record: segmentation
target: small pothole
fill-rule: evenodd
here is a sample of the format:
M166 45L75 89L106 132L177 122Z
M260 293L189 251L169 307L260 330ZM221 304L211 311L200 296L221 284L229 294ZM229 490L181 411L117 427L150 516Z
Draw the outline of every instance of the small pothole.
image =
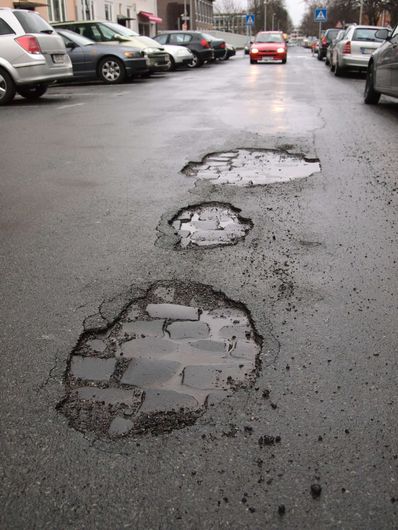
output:
M207 203L200 205L186 208L181 211L172 219L171 224L178 238L177 248L191 248L223 246L236 244L239 240L243 239L252 227L252 222L239 216L238 209L233 208L229 205L218 203Z
M201 162L191 162L181 171L188 176L211 181L217 184L229 184L245 187L263 185L288 181L307 177L320 171L320 164L318 159L309 159L300 154L291 154L285 151L277 150L253 149L242 148L227 152L212 153L204 157Z
M193 283L161 282L150 287L145 297L133 300L112 325L100 331L87 331L81 337L70 358L65 378L66 395L57 408L65 414L74 428L84 432L91 431L100 436L123 436L150 431L156 433L166 432L192 424L210 406L227 397L238 388L253 383L259 368L261 341L251 321L250 314L243 304L232 301L221 293L215 292L208 286Z

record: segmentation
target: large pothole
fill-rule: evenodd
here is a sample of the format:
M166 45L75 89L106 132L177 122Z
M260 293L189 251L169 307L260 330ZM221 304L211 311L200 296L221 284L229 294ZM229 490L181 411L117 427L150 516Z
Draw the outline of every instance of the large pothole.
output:
M291 154L285 151L250 149L242 148L227 152L212 153L204 157L201 162L191 162L181 171L188 176L211 181L217 184L228 184L248 187L288 181L307 177L320 171L320 164L318 159L309 159L299 154Z
M209 286L189 283L163 282L150 287L145 297L132 301L112 325L100 331L87 331L81 337L70 358L65 378L66 396L58 407L68 418L73 427L83 432L90 431L107 436L122 436L149 431L159 433L192 424L211 405L228 396L239 387L249 385L254 381L260 363L261 340L255 330L248 311L241 303L234 302L221 293L214 292Z
M172 227L173 227L178 238L176 248L198 248L231 245L235 244L246 236L247 232L253 227L252 223L247 219L240 217L238 213L240 210L233 208L229 205L218 203L206 203L204 204L185 208L178 213L171 222Z

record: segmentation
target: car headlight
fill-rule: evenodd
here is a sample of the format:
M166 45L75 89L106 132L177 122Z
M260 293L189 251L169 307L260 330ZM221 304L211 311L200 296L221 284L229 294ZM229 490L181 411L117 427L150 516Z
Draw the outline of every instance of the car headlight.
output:
M285 52L285 48L282 47L277 49L277 53L283 53Z
M142 57L141 52L139 51L124 51L123 54L124 57L127 58L138 58Z
M254 53L258 53L259 50L256 48L251 48L251 52Z

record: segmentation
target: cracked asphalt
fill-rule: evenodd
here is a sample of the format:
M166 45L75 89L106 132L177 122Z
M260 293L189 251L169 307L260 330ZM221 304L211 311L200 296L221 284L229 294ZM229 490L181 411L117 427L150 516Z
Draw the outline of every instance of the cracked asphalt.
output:
M1 185L0 233L2 485L0 526L7 529L83 528L186 529L301 529L312 528L397 529L398 502L397 355L397 102L384 97L376 108L362 105L363 78L357 75L336 79L304 49L291 49L287 65L250 65L247 57L239 56L227 62L115 87L96 85L55 87L37 104L16 99L14 105L1 109L0 133ZM262 369L253 388L241 389L200 417L194 425L157 436L149 434L107 441L74 430L55 407L65 394L64 380L68 359L83 329L113 321L128 302L157 281L198 281L245 305L263 342ZM236 149L280 149L320 160L321 172L306 178L252 188L193 181L180 171L191 161L200 161L208 154ZM172 219L181 209L204 202L218 202L238 208L254 228L235 246L179 251L155 244L161 219Z

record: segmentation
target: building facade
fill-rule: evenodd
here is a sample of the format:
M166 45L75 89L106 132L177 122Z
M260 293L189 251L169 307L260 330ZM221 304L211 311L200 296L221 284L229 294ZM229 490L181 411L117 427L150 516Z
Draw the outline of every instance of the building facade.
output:
M157 0L158 15L163 20L158 26L158 30L177 30L186 29L206 31L213 29L213 0L187 0L183 1L163 0Z
M219 31L230 32L243 35L247 34L247 30L246 19L247 14L242 12L243 13L220 13L214 15L214 29Z

